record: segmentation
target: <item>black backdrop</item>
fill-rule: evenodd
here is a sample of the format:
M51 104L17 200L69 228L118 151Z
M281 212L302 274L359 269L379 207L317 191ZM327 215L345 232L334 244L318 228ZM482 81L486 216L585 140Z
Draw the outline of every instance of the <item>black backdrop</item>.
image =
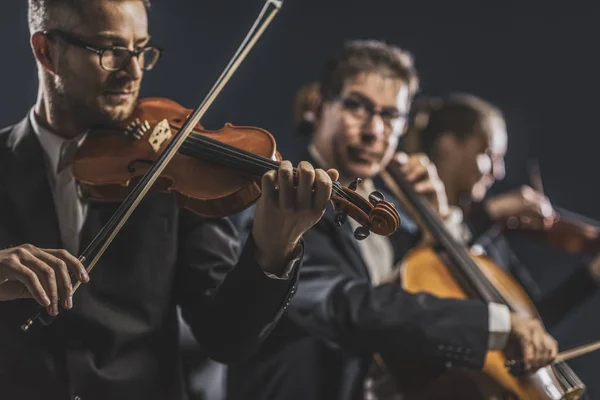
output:
M429 2L314 0L287 0L281 11L202 121L207 128L217 129L225 122L262 127L274 133L282 153L294 157L303 142L292 135L291 112L293 95L300 85L317 77L327 57L348 39L359 38L381 39L407 48L414 54L425 94L443 94L455 90L473 92L499 105L505 111L510 135L506 179L493 190L505 190L528 182L526 166L529 157L539 160L546 192L554 203L600 220L600 191L595 174L599 139L596 135L598 79L597 39L599 33L596 10L567 6L561 9L536 9L517 3L488 4L484 6L463 0ZM155 70L146 76L143 95L169 97L192 108L201 100L241 41L263 5L262 0L221 0L217 1L155 0L149 26L154 39L168 51ZM1 66L0 85L3 95L0 111L0 124L7 125L20 119L35 100L37 81L34 63L28 45L26 0L4 0L0 10ZM573 267L574 259L521 239L515 246L545 290L550 289ZM599 295L552 331L564 348L600 337L600 324L596 311L600 302ZM593 398L600 398L600 383L596 380L600 366L600 352L570 362L587 385Z

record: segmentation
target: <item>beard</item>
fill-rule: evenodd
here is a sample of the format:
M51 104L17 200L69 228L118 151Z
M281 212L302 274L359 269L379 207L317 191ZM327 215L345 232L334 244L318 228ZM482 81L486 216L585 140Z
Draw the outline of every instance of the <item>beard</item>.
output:
M52 92L52 108L56 118L60 120L67 120L84 130L100 126L110 126L118 124L130 117L134 110L137 102L137 93L128 100L123 102L111 101L105 94L106 87L115 88L124 88L134 86L128 79L110 79L102 85L84 89L78 81L65 79L56 82Z

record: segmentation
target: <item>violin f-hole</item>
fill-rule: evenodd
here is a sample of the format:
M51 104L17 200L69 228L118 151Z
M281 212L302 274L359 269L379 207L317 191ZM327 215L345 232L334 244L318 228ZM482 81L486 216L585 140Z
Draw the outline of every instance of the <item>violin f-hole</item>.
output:
M141 163L140 164L152 165L153 163L153 161L152 160L142 159L138 159L131 161L128 165L128 172L132 173L136 172L136 169L135 164Z

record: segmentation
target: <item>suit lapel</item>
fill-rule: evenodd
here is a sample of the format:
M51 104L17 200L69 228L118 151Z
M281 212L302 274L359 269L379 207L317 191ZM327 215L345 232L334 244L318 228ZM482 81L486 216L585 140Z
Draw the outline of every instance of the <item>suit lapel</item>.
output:
M369 276L366 264L365 264L359 247L351 226L347 220L341 227L337 227L334 222L334 218L336 214L335 209L330 205L327 209L322 219L327 225L331 227L332 232L332 236L336 244L341 250L344 255L353 266L356 271L363 276ZM314 159L308 151L304 151L300 159L310 162L315 168L323 168Z
M337 247L339 247L344 255L356 271L362 276L369 276L367 267L363 259L362 254L355 238L349 222L347 220L341 227L337 227L334 222L336 211L330 206L327 210L322 220L331 227L332 232L332 236Z
M420 234L419 228L406 209L391 193L381 178L375 177L373 181L377 190L378 190L384 195L385 199L393 203L400 215L401 224L398 230L388 238L392 244L394 255L394 262L398 262L417 241ZM333 229L333 235L337 244L354 267L362 275L369 276L368 268L365 263L349 222L347 222L340 228L336 227L334 223L335 211L332 207L329 207L323 218ZM313 158L309 152L305 150L301 159L311 162L314 166L321 167Z
M46 173L45 158L42 148L27 117L12 128L8 142L9 148L5 156L0 161L2 165L0 172L7 191L11 197L25 240L34 245L43 248L61 248L61 241L54 203Z

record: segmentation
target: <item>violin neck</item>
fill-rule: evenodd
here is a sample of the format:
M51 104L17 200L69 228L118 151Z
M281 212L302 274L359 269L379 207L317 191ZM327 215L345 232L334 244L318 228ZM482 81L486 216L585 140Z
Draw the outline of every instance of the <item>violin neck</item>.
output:
M201 134L191 133L179 150L180 153L191 157L226 166L239 171L244 172L253 177L260 177L270 170L277 169L280 163L278 161L267 158L230 145Z
M279 168L280 162L230 145L201 134L192 133L180 147L179 152L187 156L222 165L245 173L250 176L261 178L265 173ZM370 210L365 208L363 203L345 194L340 183L333 182L332 192L333 196L341 197L368 215ZM297 169L293 167L293 182L297 184Z
M493 302L507 304L503 297L482 272L465 247L458 243L445 226L440 217L423 197L414 190L412 186L397 169L388 168L386 172L399 189L403 202L413 213L420 224L433 238L442 251L442 256L448 261L447 267L464 290L472 297L479 298L487 302Z

